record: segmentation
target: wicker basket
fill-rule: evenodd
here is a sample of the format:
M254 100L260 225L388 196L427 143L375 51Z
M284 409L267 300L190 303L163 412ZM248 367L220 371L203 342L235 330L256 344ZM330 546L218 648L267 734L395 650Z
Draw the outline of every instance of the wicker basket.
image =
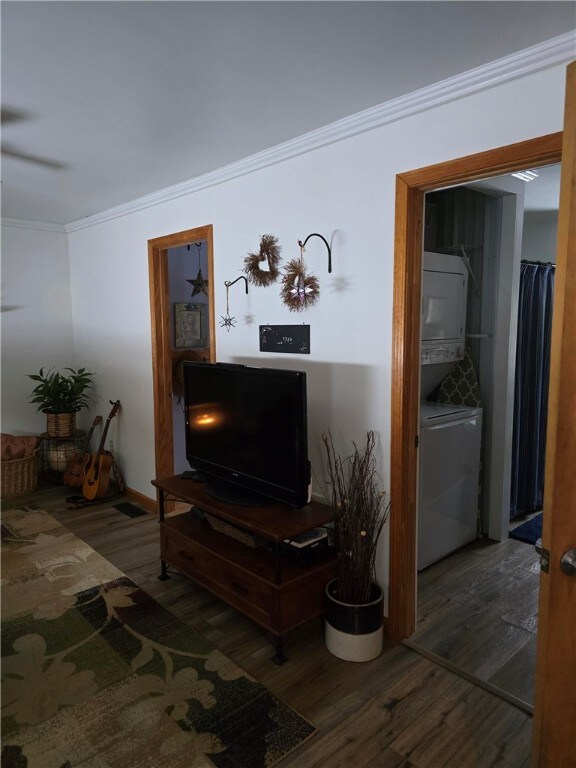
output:
M0 462L1 480L1 498L11 498L24 495L32 492L37 488L38 474L38 461L39 449L37 449L32 456L24 458L7 460Z
M205 517L210 527L217 531L233 538L245 545L254 548L262 546L263 540L259 537L237 528L230 524L220 519L205 512Z
M75 411L70 413L46 413L47 417L47 432L49 436L53 438L70 437L74 435L76 430L76 415Z

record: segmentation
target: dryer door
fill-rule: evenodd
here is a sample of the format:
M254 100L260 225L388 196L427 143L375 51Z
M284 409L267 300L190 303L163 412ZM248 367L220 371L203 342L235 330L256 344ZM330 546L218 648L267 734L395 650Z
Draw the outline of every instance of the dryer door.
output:
M423 275L422 304L422 342L464 342L466 306L466 279L462 274L424 270Z

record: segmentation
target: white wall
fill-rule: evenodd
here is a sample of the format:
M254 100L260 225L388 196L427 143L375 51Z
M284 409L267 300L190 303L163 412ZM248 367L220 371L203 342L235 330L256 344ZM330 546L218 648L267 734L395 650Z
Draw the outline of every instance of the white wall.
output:
M38 434L46 430L46 415L36 412L36 406L27 402L34 383L26 374L37 373L40 367L57 369L74 365L72 333L71 295L67 237L63 228L38 225L33 229L2 223L2 300L1 359L2 431L15 434Z
M523 235L522 258L529 261L551 262L555 264L556 258L558 211L527 211L524 218Z

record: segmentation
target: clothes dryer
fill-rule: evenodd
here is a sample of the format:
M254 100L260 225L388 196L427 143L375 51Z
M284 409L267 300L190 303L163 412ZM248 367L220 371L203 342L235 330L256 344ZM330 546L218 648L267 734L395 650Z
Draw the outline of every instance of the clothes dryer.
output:
M419 465L418 570L422 569L475 539L478 531L478 508L482 422L482 409L425 402L420 407Z
M466 265L460 256L424 251L423 256L421 325L421 365L427 365L443 363L452 363L464 358L468 276Z

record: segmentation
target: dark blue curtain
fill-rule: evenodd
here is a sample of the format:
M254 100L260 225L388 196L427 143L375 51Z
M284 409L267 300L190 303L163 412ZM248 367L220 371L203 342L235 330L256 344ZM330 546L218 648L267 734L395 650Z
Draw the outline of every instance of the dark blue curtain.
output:
M516 363L515 398L512 461L512 473L510 518L542 509L544 489L545 451L550 354L550 345L555 265L523 262L521 266Z

